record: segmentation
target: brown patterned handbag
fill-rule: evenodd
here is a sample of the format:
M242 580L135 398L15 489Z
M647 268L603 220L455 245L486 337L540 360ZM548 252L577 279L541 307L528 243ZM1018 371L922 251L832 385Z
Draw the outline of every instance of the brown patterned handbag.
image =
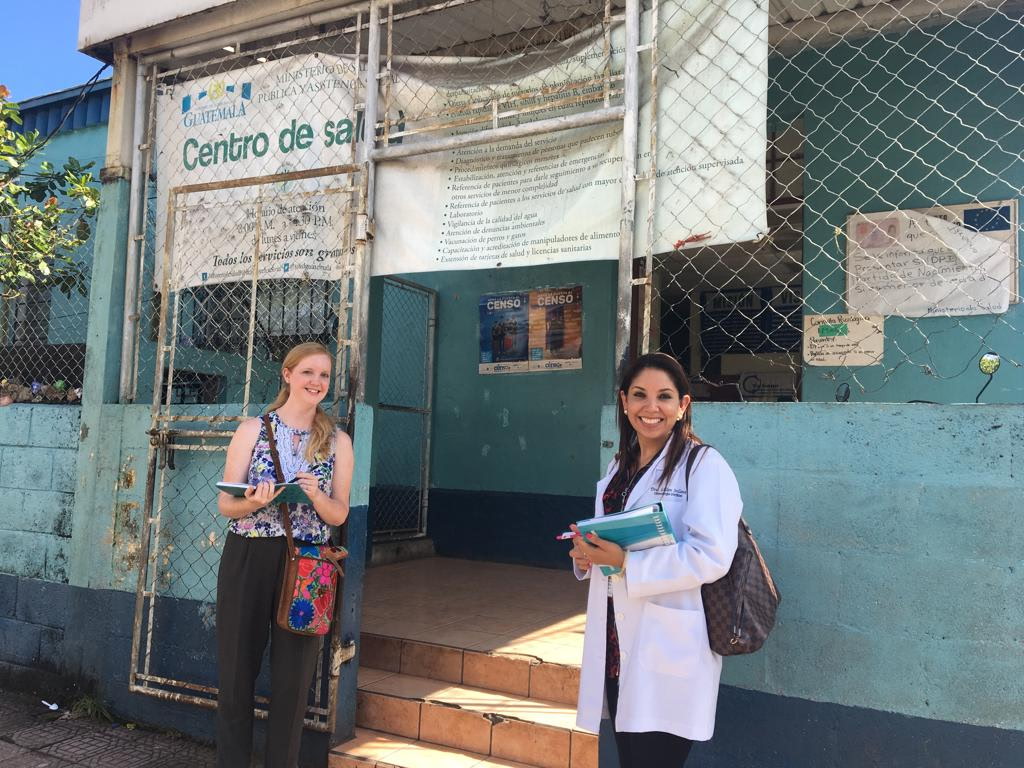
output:
M748 524L741 517L738 526L738 547L727 575L714 582L702 585L701 589L710 646L713 651L724 656L752 653L760 649L774 625L781 597ZM691 472L699 454L710 446L694 445L689 452L685 473L687 490Z

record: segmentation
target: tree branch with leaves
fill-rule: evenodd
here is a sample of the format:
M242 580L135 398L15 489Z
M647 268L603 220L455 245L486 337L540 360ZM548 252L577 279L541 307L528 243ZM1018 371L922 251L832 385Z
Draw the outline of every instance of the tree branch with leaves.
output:
M99 189L93 186L92 163L83 165L71 157L58 169L46 160L34 168L29 163L47 142L37 131L23 133L13 127L22 124L19 106L9 100L10 91L0 84L0 298L9 299L17 297L27 288L56 288L68 295L74 292L85 294L87 286L87 265L78 259L77 250L88 241L91 233L91 223L98 209Z

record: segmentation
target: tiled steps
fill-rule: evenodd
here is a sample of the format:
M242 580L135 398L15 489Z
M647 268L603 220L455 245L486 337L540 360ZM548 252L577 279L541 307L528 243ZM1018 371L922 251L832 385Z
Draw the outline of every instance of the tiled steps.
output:
M521 763L429 744L371 730L357 728L355 738L334 750L329 757L329 768L532 768Z
M534 658L485 653L381 636L363 635L357 711L358 737L333 750L331 768L400 766L406 768L435 765L448 767L525 766L532 768L597 768L597 736L575 729L575 703L579 667L546 663Z

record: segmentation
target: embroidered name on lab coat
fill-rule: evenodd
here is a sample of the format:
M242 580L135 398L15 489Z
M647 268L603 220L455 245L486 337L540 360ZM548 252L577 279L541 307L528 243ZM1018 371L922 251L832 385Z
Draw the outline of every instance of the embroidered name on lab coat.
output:
M657 496L675 498L684 498L688 495L685 488L666 487L667 488L657 488L653 489L653 493Z

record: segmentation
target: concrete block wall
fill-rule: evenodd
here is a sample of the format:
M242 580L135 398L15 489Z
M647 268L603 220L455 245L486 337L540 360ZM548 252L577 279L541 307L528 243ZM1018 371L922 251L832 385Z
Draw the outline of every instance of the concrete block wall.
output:
M64 669L64 635L69 610L68 563L70 558L80 407L67 405L17 404L0 409L0 650L0 684L20 677L19 683L51 683Z
M67 584L75 487L80 407L70 405L17 404L0 409L0 559L0 573Z
M697 434L720 449L738 476L748 517L784 595L778 626L762 653L725 661L724 683L762 692L937 720L1024 732L1024 604L1024 531L1020 501L1024 487L1024 407L980 405L697 404L694 409Z

